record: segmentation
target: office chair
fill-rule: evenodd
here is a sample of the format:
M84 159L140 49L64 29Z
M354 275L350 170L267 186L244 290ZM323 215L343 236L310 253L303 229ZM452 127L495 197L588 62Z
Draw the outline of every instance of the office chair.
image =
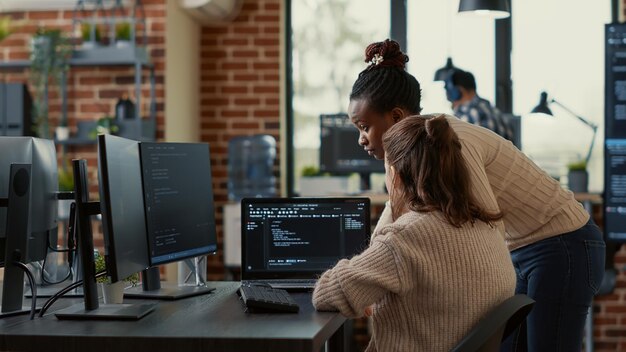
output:
M507 337L520 325L524 322L527 315L530 311L535 301L523 294L518 294L506 300L489 312L451 351L458 352L478 352L499 351L501 342Z

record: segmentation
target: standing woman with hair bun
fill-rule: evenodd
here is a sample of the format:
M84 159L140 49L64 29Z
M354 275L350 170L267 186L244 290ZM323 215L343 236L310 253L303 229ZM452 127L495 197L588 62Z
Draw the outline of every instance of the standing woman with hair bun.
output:
M605 246L601 232L571 192L562 188L559 183L542 170L510 142L482 127L464 122L452 116L444 116L458 138L461 154L468 170L471 194L477 205L490 213L502 213L502 220L494 222L508 246L516 274L516 293L523 293L533 298L536 302L525 323L505 344L501 350L564 351L581 351L584 325L593 296L597 291L604 275ZM420 103L421 97L419 82L405 70L405 63L409 60L395 41L385 40L368 46L365 52L367 67L359 75L353 86L348 111L351 121L360 131L358 143L373 157L383 160L386 151L398 142L390 135L383 140L383 135L393 126L406 119L422 119ZM395 221L392 210L397 206L391 197L392 206L387 205L372 236L373 242L385 227ZM414 186L419 190L427 185L434 187L444 187L437 177L420 178Z
M337 310L349 317L373 315L373 335L366 351L449 351L494 306L512 296L515 288L515 275L508 251L500 232L494 225L503 215L499 212L491 212L478 205L471 196L468 170L461 154L461 144L444 115L427 119L404 119L389 129L384 137L386 178L386 185L389 191L393 224L378 228L368 249L351 259L340 260L335 267L325 272L317 282L313 295L313 303L318 310Z

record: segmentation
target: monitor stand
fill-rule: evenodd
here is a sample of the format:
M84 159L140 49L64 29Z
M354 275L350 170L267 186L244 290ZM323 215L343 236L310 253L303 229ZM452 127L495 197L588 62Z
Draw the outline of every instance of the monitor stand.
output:
M156 303L149 302L151 303L135 304L99 304L98 308L93 310L86 310L83 304L77 304L72 306L55 312L55 316L59 319L64 320L137 320L141 318L154 310L156 306Z
M142 285L128 288L124 292L124 298L162 299L160 300L175 300L210 293L216 289L205 285L193 286L178 286L180 285L160 281L160 276L158 267L152 267L142 272Z
M13 310L12 310L8 312L1 312L0 314L0 318L10 317L13 316L30 314L31 310L31 306L29 305L22 305L21 309ZM41 306L36 306L35 311L38 312L41 310ZM0 309L1 311L1 306Z
M132 304L99 304L96 284L95 265L82 265L83 290L84 294L82 304L77 304L55 312L56 318L60 320L138 320L154 310L157 304L153 302ZM76 204L78 223L78 245L82 263L94 263L93 253L94 249L90 216L100 214L100 202L89 202L87 175L87 163L85 159L73 160L73 171L75 183Z

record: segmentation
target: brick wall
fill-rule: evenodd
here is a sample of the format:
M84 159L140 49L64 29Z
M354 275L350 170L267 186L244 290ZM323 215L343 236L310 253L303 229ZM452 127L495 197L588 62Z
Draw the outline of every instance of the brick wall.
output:
M67 84L68 104L68 125L74 133L78 121L88 120L93 121L105 115L114 115L114 107L122 93L127 92L135 102L134 69L126 66L106 67L90 67L70 67ZM1 16L9 15L12 19L11 26L12 34L0 43L0 61L22 60L28 60L30 53L30 41L34 32L40 27L48 29L61 29L65 35L72 36L76 29L72 24L73 9L57 11L39 11L0 13ZM155 66L157 121L157 138L163 138L164 85L165 21L165 0L143 0L146 19L146 32L149 56ZM95 175L97 166L95 145L68 148L67 158L87 158L91 174ZM49 123L52 129L58 124L61 112L61 101L58 86L52 86L49 96ZM6 82L28 82L29 68L6 70L0 70L0 80ZM149 89L148 70L143 70L141 109L143 117L147 117L149 110ZM90 183L95 187L98 180L92 176ZM141 33L141 26L137 33ZM75 38L78 43L81 39Z
M228 201L227 190L227 152L228 142L232 137L259 134L270 134L277 140L277 156L280 152L281 144L279 133L280 79L280 28L282 0L245 0L240 13L232 22L224 25L203 27L201 34L201 89L200 93L201 105L200 129L202 141L210 143L213 181L218 229L219 254L209 258L209 278L221 278L223 273L222 218L223 213L222 206ZM280 178L278 157L275 166L275 175Z
M105 115L114 115L114 107L122 93L127 92L135 102L134 68L125 66L105 67L70 67L67 84L68 104L68 125L75 134L77 122L86 120L94 121ZM75 37L72 23L73 9L55 11L37 11L0 13L0 16L11 16L11 34L0 43L0 58L3 62L17 60L28 60L30 55L30 41L37 28L61 29L65 35ZM146 23L146 33L149 57L155 67L156 89L156 106L157 138L163 138L164 122L165 16L165 0L143 0ZM97 197L97 149L95 144L68 147L65 157L69 160L73 158L85 158L88 162L90 189L93 197ZM49 122L51 130L58 124L61 113L61 104L60 93L57 86L52 86L49 96ZM0 82L28 82L29 68L19 68L17 69L0 69ZM149 87L148 70L143 70L141 116L147 117L149 110ZM62 149L58 147L59 163L63 157ZM81 44L80 39L76 37L77 45ZM98 237L96 245L102 245ZM139 27L138 33L142 33L142 27ZM137 39L142 43L142 38Z
M614 266L618 273L617 278L616 286L612 293L606 295L596 296L594 304L594 342L595 350L599 352L618 351L626 351L626 274L625 270L626 264L626 246L623 246L614 256Z

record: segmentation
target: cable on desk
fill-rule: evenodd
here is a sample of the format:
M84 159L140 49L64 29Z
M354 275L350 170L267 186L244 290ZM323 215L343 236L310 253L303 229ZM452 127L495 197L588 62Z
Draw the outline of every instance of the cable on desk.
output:
M62 289L49 298L44 304L41 309L39 313L39 317L43 317L45 313L49 308L53 304L60 298L71 290L79 287L83 285L83 280L80 280L73 283ZM95 275L95 279L106 275L106 270L102 270L104 271L99 272Z
M30 320L33 320L35 316L36 310L36 287L34 278L32 274L27 265L19 261L13 261L13 265L14 265L22 269L26 274L28 278L29 283L32 295L31 303Z
M41 265L41 278L43 282L49 285L53 285L58 284L65 281L71 277L72 275L73 256L69 253L73 253L77 250L71 247L60 249L54 249L51 245L48 236L47 245L49 251L56 252L68 252L68 272L66 276L62 279L55 282L51 281L46 278L46 269L45 271L47 260L47 253Z

